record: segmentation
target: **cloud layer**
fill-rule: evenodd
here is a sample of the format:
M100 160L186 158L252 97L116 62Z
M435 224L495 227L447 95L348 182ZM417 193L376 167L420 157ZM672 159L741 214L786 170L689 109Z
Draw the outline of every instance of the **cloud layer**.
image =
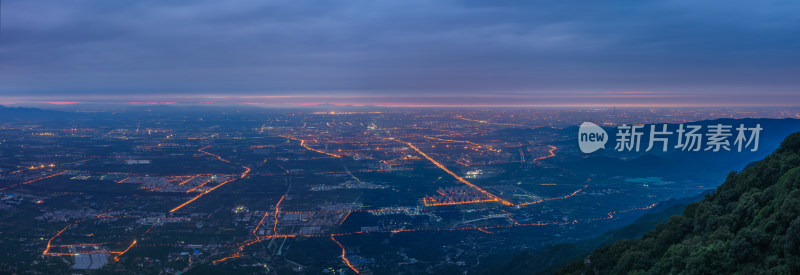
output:
M94 0L68 1L54 0L32 1L3 1L0 40L0 97L135 96L170 96L217 95L258 96L284 95L323 96L435 96L439 97L493 95L530 98L631 91L653 91L663 94L688 94L706 101L728 95L750 97L757 92L780 100L799 99L797 89L800 79L800 2L794 1L501 1L393 0L369 1L274 1L252 0L226 1L116 1Z

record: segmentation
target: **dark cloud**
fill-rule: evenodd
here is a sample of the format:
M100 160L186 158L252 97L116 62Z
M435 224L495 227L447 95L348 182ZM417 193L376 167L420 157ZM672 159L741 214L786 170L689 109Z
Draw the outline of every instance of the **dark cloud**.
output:
M155 94L186 95L364 95L484 95L492 93L520 94L530 97L587 91L655 91L711 95L750 92L780 94L795 93L800 81L800 2L792 1L450 1L439 0L363 1L265 1L261 0L217 1L204 0L186 1L26 1L3 1L0 46L0 96L45 95L132 95Z

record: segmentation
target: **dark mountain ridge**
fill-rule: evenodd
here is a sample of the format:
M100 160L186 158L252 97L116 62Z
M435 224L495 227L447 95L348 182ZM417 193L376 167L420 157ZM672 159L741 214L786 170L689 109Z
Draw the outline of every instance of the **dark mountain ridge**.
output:
M680 199L670 199L662 202L632 223L621 228L611 230L593 238L572 243L563 243L551 245L538 249L519 253L506 263L497 267L486 270L485 274L551 274L566 264L582 259L596 248L614 243L621 240L631 239L640 237L660 223L667 221L669 217L680 214L687 205L700 200L711 190L696 196Z
M586 258L565 266L559 273L570 274L725 274L733 273L752 274L800 274L800 133L794 133L785 139L775 152L740 173L731 172L725 182L703 200L688 205L680 216L673 216L665 223L658 224L655 229L646 233L639 239L621 241L596 250Z

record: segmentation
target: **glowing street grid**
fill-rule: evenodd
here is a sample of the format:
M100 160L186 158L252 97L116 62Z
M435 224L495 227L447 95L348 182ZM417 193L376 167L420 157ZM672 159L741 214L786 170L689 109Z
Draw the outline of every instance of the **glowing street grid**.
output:
M165 120L162 127L129 125L116 128L73 127L68 129L5 126L6 144L23 143L23 137L34 135L42 137L28 147L43 149L60 142L62 151L52 152L53 161L2 173L12 180L2 189L27 194L46 210L35 218L44 234L37 246L42 256L108 255L113 262L137 259L151 265L158 254L175 270L186 270L201 264L256 265L266 269L291 268L347 269L355 273L368 273L401 263L423 269L438 265L430 259L459 266L477 266L487 251L516 251L528 247L524 243L548 243L548 238L575 239L610 228L614 219L633 219L666 198L689 195L705 188L695 181L679 187L658 184L631 184L619 175L582 171L562 155L581 156L576 148L563 145L574 142L555 127L536 125L537 119L506 115L487 118L485 113L452 113L310 112L271 114L267 120L254 117L238 125L221 126L225 116L205 118L191 127L174 126L186 121ZM402 247L405 242L434 234L442 237L430 244L440 248L434 255L424 255L431 247ZM90 140L92 149L84 150L69 147L69 142ZM388 245L400 248L387 252L379 248ZM88 191L74 191L76 183Z

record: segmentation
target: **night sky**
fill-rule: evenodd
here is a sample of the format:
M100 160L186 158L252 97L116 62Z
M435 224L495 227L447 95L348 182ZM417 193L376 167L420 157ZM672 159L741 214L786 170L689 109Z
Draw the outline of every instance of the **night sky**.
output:
M0 20L0 105L21 105L32 102L76 103L105 102L296 104L305 105L322 103L397 106L571 106L800 105L800 1L697 1L457 1L439 0L267 1L263 0L215 1L4 0Z

